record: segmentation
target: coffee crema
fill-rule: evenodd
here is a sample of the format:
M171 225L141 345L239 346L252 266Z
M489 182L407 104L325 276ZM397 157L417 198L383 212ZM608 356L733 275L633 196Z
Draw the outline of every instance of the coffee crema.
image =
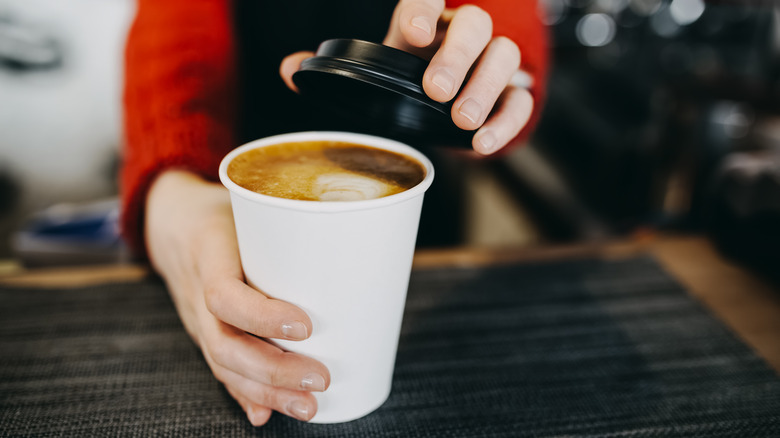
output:
M319 140L282 143L249 150L235 157L227 167L227 176L239 186L261 194L282 198L311 201L355 201L379 198L403 192L419 184L426 176L425 167L413 158L397 153L359 144L337 141L323 141Z

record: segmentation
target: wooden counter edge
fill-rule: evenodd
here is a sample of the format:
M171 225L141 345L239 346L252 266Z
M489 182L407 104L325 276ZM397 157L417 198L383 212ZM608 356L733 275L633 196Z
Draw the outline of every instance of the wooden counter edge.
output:
M151 274L151 270L144 264L125 264L63 267L26 269L8 267L0 276L0 286L40 288L72 288L85 287L118 282L130 282L142 280Z

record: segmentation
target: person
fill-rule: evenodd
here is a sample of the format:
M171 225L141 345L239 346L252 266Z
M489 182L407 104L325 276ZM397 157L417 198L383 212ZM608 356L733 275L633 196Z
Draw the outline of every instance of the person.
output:
M242 407L252 425L263 425L274 410L304 421L312 418L317 408L312 391L325 391L330 383L329 370L319 361L279 349L266 339L303 340L312 334L312 323L304 311L288 303L269 298L244 284L228 193L217 181L218 162L229 150L247 140L300 128L304 110L295 97L291 76L319 41L335 37L358 38L376 41L431 59L422 83L428 96L441 102L453 100L452 119L460 129L477 129L472 145L477 154L490 155L530 132L542 105L547 64L546 36L534 1L497 0L447 1L442 0L273 2L230 0L141 0L128 37L125 56L125 139L121 184L123 234L136 253L146 257L165 282L184 327L199 348L214 375ZM522 62L522 70L534 80L530 89L513 83Z

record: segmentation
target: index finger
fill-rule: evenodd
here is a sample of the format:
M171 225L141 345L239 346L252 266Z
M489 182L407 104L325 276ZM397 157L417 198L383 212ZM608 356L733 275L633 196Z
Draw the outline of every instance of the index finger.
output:
M209 311L223 322L260 337L296 340L306 339L312 333L312 324L307 314L301 309L287 302L269 298L262 293L244 283L237 241L231 215L222 215L221 220L228 222L219 227L224 232L213 232L205 234L200 252L201 256L198 261L198 268L202 276L206 305Z
M418 47L426 47L432 43L436 34L436 25L445 8L445 0L401 0L397 8L398 20L400 31L407 42L413 46Z
M204 289L206 304L209 311L220 320L234 327L263 338L269 338L295 340L303 340L309 337L312 331L312 323L307 314L301 309L287 302L267 297L259 291L250 287L242 281L234 278L224 278L206 284Z

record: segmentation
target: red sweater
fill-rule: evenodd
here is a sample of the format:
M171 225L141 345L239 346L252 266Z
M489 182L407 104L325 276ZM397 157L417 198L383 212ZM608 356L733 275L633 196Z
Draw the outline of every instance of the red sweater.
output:
M228 151L237 146L236 124L237 100L237 52L234 34L231 0L139 0L137 14L129 33L126 48L124 104L125 139L121 180L122 215L121 220L122 232L133 250L140 255L145 253L143 228L145 200L152 181L163 169L174 168L190 170L216 182L219 162ZM447 7L455 7L465 3L476 4L490 13L494 23L494 35L508 37L517 43L522 53L522 66L534 79L533 94L536 102L531 121L520 135L527 135L538 118L542 106L548 61L546 32L538 16L536 2L532 0L447 0ZM278 65L268 65L270 69L278 70Z

